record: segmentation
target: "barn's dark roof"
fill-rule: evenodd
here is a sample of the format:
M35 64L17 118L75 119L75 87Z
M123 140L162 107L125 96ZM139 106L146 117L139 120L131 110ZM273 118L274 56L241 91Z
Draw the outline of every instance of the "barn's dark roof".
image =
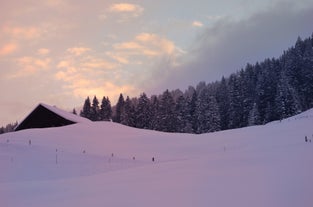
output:
M32 128L42 128L57 127L64 126L77 123L86 122L90 122L90 121L86 119L73 114L62 110L55 107L44 104L41 103L15 128L15 131Z

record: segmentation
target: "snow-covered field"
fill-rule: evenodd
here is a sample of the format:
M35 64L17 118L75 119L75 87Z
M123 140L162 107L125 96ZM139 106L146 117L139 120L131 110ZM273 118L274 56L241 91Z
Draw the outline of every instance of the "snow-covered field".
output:
M0 207L77 207L132 206L136 207L173 206L181 207L185 206L222 207L236 206L241 207L313 207L313 109L295 117L265 125L200 135L174 134L136 129L108 122L84 123L57 128L25 130L0 136ZM305 136L312 140L311 144L305 142ZM151 162L154 156L156 162Z

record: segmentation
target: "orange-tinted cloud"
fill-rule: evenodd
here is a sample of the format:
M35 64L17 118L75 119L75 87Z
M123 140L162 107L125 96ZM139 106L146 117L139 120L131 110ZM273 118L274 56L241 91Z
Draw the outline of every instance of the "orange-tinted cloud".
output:
M19 39L24 39L28 40L32 39L36 39L42 36L43 32L39 27L35 27L33 26L29 27L15 26L6 26L3 28L3 32L8 35L12 38Z
M165 38L163 38L155 34L147 33L142 33L136 36L136 40L147 45L147 48L155 48L157 55L161 55L165 53L165 54L170 55L175 52L175 48L176 48L175 44L171 41ZM147 51L149 51L148 49Z
M99 99L100 98L104 96L107 96L111 98L112 104L114 104L117 100L119 94L122 93L125 95L130 95L130 94L134 95L138 93L139 93L138 90L131 85L127 84L120 86L110 81L107 81L97 86L81 87L79 83L75 83L77 84L75 85L80 87L75 87L73 91L75 96L83 98L85 98L88 96L92 96L96 95Z
M193 27L203 27L203 23L199 21L193 21L192 24Z
M126 3L121 3L117 4L113 4L109 9L109 11L114 12L128 13L132 13L134 16L138 16L141 15L144 10L144 8L139 5Z
M145 9L141 6L136 4L124 3L119 3L115 4L112 4L105 12L98 15L98 18L101 20L107 20L111 18L112 20L117 22L120 23L127 22L135 18L141 17Z
M71 54L76 55L74 56L79 56L89 51L91 51L91 50L90 48L82 47L74 47L72 48L68 48L67 51L68 52Z
M62 82L63 88L73 94L77 97L84 98L88 96L98 95L99 97L104 95L108 96L115 95L120 93L122 89L129 90L130 86L122 88L114 84L114 82L118 73L110 73L110 77L109 82L112 84L108 84L107 76L107 72L118 68L119 64L114 61L110 61L102 56L100 57L92 51L87 54L89 55L82 55L80 54L91 50L87 48L77 48L73 48L67 49L67 52L74 55L65 56L57 65L58 71L54 74L55 79Z
M16 71L11 73L9 76L9 78L17 78L30 76L42 71L46 71L50 69L51 59L47 57L42 59L28 56L23 57L19 58L16 61L17 64L20 69Z
M50 52L50 50L46 48L41 48L37 50L37 54L44 56L49 54Z
M77 97L84 98L88 96L92 96L96 95L99 97L106 96L113 97L112 101L116 101L118 94L122 92L126 94L136 94L137 90L133 86L129 84L125 84L121 86L116 84L111 80L95 79L91 79L88 75L88 71L78 69L74 67L70 67L70 68L59 71L55 74L55 79L65 82L64 89L70 90L72 94Z
M131 55L151 57L157 57L165 55L170 55L170 56L178 53L182 53L183 51L176 46L175 43L167 39L156 34L150 33L141 33L136 36L133 41L118 43L113 45L113 49L120 52L126 52L125 56L126 55Z
M117 67L117 64L113 62L110 62L100 58L97 58L90 56L86 58L82 64L81 62L81 66L85 68L96 68L105 70L106 69L113 69Z
M0 56L4 56L9 55L13 53L18 49L18 45L15 43L8 43L6 44L1 47L0 48Z
M122 54L110 52L106 52L106 55L115 60L119 63L122 64L129 64L130 62L128 58Z
M144 47L143 46L136 42L130 41L131 42L126 42L114 44L113 47L114 49L119 50L140 50Z

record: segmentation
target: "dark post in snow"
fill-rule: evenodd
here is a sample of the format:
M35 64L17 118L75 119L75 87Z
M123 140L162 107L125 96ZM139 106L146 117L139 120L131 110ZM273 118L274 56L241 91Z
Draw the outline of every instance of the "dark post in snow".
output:
M58 150L56 148L56 164L58 164L58 156L57 152Z
M305 142L308 142L308 139L306 135L305 138Z

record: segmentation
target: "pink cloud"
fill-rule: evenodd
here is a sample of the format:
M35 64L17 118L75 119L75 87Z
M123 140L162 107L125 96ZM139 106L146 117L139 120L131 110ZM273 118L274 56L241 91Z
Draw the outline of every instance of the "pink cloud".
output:
M37 54L44 56L49 54L50 52L50 50L46 48L41 48L37 50Z
M67 51L68 52L76 56L79 56L91 50L90 48L82 47L74 47L72 48L68 48Z
M193 21L192 24L193 27L203 27L204 26L202 22L198 21Z
M17 64L20 69L16 71L11 73L8 77L10 78L14 78L27 77L35 74L42 71L46 71L50 69L50 65L52 60L49 58L42 58L44 59L27 56L24 57L18 58L16 61Z
M6 26L3 28L3 32L8 35L14 38L19 39L28 39L26 40L35 39L41 37L41 36L43 32L39 27L35 27L31 26L32 27L27 27L13 26L15 27L10 26Z
M125 12L134 13L134 15L138 16L142 13L144 9L139 5L126 3L118 3L120 4L115 4L111 5L110 9L108 9L112 12Z
M18 49L18 45L15 43L8 43L4 45L0 48L0 56L4 56L9 55L13 53Z

